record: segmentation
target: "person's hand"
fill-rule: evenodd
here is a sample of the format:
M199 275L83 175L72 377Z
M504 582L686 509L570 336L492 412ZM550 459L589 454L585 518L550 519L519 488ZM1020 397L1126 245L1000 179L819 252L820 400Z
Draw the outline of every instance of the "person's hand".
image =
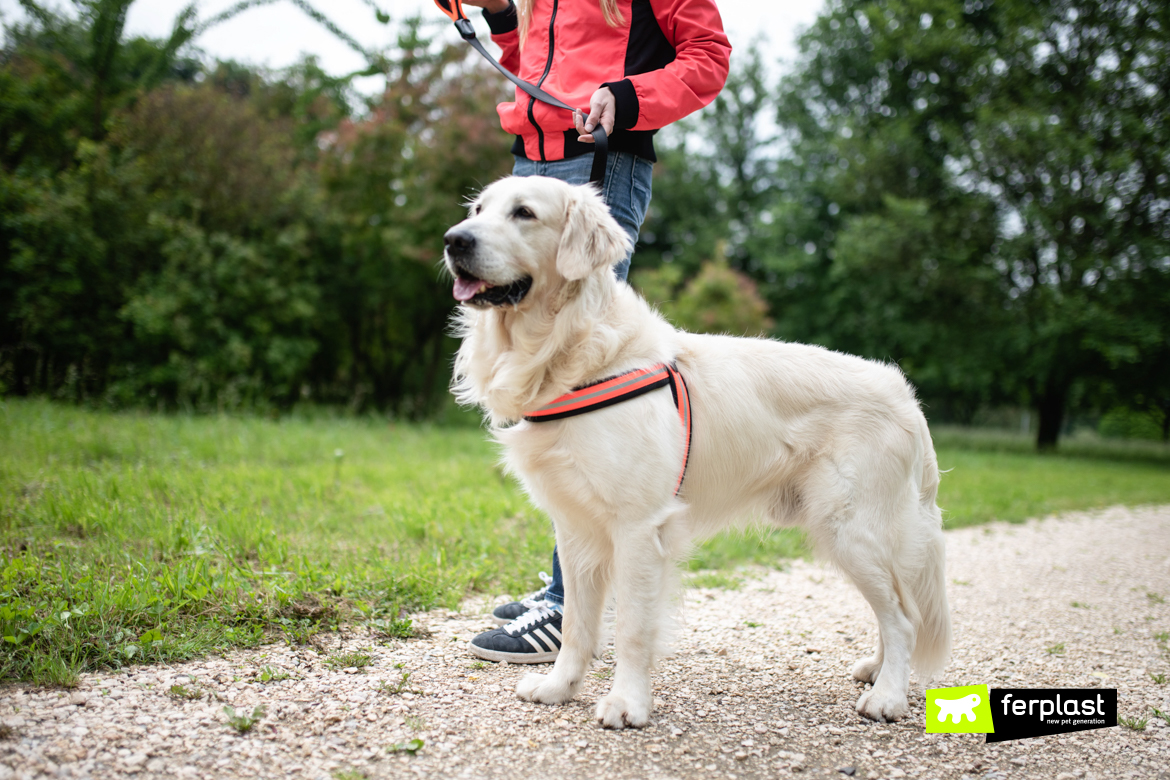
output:
M509 0L462 0L463 4L483 8L491 13L499 13L507 9L510 4Z
M590 112L588 118L583 118L581 111L574 112L574 122L579 135L578 141L588 143L594 143L592 132L599 123L607 134L612 133L616 117L616 98L608 87L602 87L594 92L590 99Z

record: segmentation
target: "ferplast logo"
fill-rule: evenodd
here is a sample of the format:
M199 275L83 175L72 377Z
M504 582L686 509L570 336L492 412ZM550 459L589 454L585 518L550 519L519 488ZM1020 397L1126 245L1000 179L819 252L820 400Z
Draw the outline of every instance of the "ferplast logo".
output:
M926 733L991 733L995 732L993 715L990 707L991 699L988 685L976 685L926 690Z
M926 690L927 709L925 723L927 733L986 733L988 742L997 742L1112 727L1117 726L1117 689L990 689L985 685Z
M1048 735L1117 727L1117 689L991 689L991 708L996 726L995 733L988 735L987 742L1030 738Z

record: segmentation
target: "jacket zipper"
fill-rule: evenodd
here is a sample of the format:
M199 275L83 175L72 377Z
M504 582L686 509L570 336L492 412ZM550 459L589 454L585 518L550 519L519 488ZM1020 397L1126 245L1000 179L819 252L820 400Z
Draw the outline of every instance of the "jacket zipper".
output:
M553 0L553 5L549 27L549 34L548 53L545 68L536 86L541 87L549 74L553 60L555 40L555 21L557 13L559 0ZM538 135L538 146L541 163L546 161L544 145L544 134L542 129L535 119L534 110L535 98L530 96L528 108L528 117L531 124L536 128Z

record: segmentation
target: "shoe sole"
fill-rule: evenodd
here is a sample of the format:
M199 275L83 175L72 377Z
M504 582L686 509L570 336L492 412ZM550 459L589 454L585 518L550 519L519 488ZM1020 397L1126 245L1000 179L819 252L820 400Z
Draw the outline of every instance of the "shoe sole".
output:
M541 653L534 652L530 653L512 653L481 648L469 642L468 646L473 654L485 660L496 662L506 662L516 664L552 663L557 657L560 650Z

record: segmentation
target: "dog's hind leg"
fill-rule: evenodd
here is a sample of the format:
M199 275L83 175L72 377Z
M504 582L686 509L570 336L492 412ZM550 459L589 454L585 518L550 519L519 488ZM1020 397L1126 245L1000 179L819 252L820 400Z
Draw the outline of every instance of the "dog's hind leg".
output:
M574 698L592 661L600 640L601 620L609 571L598 559L609 558L608 554L591 556L582 543L569 539L559 541L560 560L565 583L565 595L562 646L551 673L547 675L532 673L525 675L515 690L521 699L548 704L561 704Z
M902 586L889 570L883 570L876 561L854 562L847 572L873 609L877 618L880 635L877 654L873 657L861 660L853 669L854 678L862 679L867 672L874 687L862 695L857 703L858 712L876 721L898 721L909 714L908 698L911 654L915 645L916 627L903 608Z
M898 576L908 568L900 558L903 553L898 543L900 523L875 506L857 510L857 514L840 525L830 552L833 561L856 586L873 609L877 620L880 634L876 656L860 660L853 669L853 677L873 684L872 689L864 693L857 703L858 713L878 721L898 721L909 714L908 693L911 662L919 619L917 607L909 590Z
M669 613L674 581L674 560L680 544L682 510L676 504L655 517L625 524L614 541L614 590L617 600L617 617L615 639L616 666L612 688L598 703L595 714L598 722L606 728L642 727L648 724L652 707L651 671Z

